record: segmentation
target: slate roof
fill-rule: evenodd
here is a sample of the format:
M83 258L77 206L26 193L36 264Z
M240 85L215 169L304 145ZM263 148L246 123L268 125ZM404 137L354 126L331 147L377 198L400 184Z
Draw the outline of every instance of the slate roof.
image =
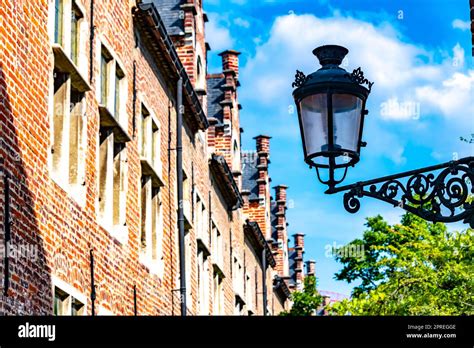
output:
M152 2L155 6L159 13L161 18L165 25L168 35L181 35L184 31L184 23L183 19L180 19L181 4L183 4L186 0L149 0L147 1L143 1L143 3L147 3Z
M258 171L257 167L258 163L258 157L256 151L245 151L241 153L242 167L242 189L250 192L249 199L258 199L258 186L257 182L258 176Z
M289 274L290 278L289 280L289 284L294 285L296 285L295 272L296 263L295 259L297 255L297 253L295 249L294 248L290 248L288 249L289 269Z
M278 210L277 204L275 200L272 200L271 203L270 209L271 229L271 234L272 238L276 241L278 239L277 236L277 232L276 227L278 223L278 219L277 218L276 213Z
M224 100L224 91L222 87L225 83L225 79L222 75L222 77L211 77L207 78L207 109L207 114L208 118L214 118L218 120L220 124L223 124L223 109L220 103Z

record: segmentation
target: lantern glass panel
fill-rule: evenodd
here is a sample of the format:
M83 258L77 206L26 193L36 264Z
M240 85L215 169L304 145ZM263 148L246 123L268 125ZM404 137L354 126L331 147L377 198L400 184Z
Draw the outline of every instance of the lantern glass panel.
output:
M317 94L305 97L300 103L301 120L303 129L305 148L307 156L327 150L328 138L327 93Z
M360 125L361 124L362 100L354 95L344 94L332 94L334 129L334 144L342 149L357 152L358 148Z

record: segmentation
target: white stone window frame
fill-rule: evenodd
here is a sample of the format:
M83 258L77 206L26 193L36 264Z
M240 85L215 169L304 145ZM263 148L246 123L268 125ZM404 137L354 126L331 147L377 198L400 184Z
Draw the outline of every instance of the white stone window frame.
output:
M252 279L251 275L247 272L245 274L245 290L246 306L248 311L253 312L254 310L253 298L254 290L255 286L252 286Z
M88 65L88 61L86 57L86 41L88 34L88 24L86 20L84 8L80 0L63 0L62 45L55 42L55 0L49 0L48 17L48 32L52 49L51 60L54 67L50 74L50 94L48 106L51 127L50 136L50 148L48 152L48 165L52 180L71 196L80 206L84 207L86 199L86 171L85 158L87 149L86 92L91 89L85 78ZM79 22L78 60L77 65L71 60L71 31L72 9L74 3L82 16ZM55 75L54 69L57 69L68 75L64 88L65 99L62 106L56 105L54 89ZM71 114L71 91L73 87L83 94L82 102L76 105L77 109L73 111L78 122L73 125ZM55 111L61 106L63 115L61 122L62 133L59 142L55 144L55 125L58 121L55 117ZM73 150L70 146L72 127L77 131L78 138ZM76 171L70 167L71 151L75 153ZM61 165L55 164L57 160Z
M195 209L194 216L194 225L196 233L196 238L201 239L204 244L205 248L209 251L209 241L210 233L209 218L209 214L206 206L205 201L202 197L203 197L195 187L194 194L194 200L195 204L194 205Z
M234 290L235 294L239 296L243 299L244 299L244 288L243 281L244 283L243 265L238 255L233 255L233 265L232 278Z
M71 285L56 276L52 275L52 284L53 304L52 302L53 314L54 312L54 305L56 289L57 288L66 293L69 297L73 297L79 301L83 304L84 308L82 316L87 316L87 296L82 293ZM69 312L72 313L71 306L71 301L69 301Z
M127 74L124 68L125 66L112 47L105 36L101 34L97 40L96 51L97 73L95 82L96 88L96 98L101 108L105 109L108 114L115 119L118 124L128 136L129 132L129 129L127 107L128 89L128 79ZM101 62L103 53L102 53L104 49L110 57L108 64L108 79L106 103L103 103L101 94L102 78L102 66ZM119 89L119 98L118 115L115 114L115 83L117 67L119 68L124 75L120 80Z
M162 278L164 274L164 256L163 252L164 230L164 215L161 194L162 196L162 191L160 187L153 187L150 176L145 176L148 177L147 187L143 190L142 183L140 183L140 220L143 224L143 197L142 195L144 191L147 196L145 202L145 207L146 211L145 216L145 246L142 245L142 226L140 226L139 241L139 259L142 264L146 266L151 273L156 275L160 278Z
M224 271L223 266L224 261L223 252L223 235L216 223L212 218L211 220L211 224L210 228L211 232L211 256L214 264L220 268L222 272Z
M198 268L198 310L200 315L209 315L210 293L210 262L209 257L203 249L198 248L197 260Z
M55 43L55 4L56 0L48 0L48 33L50 40L50 44L54 46L61 47L65 53L65 55L71 59L72 42L71 35L72 8L74 3L83 16L79 22L79 49L76 67L79 73L83 76L87 76L89 65L88 53L85 48L89 38L89 30L90 30L86 15L85 7L82 0L62 0L64 12L66 16L63 15L63 20L62 45Z
M146 162L153 171L157 178L155 178L160 186L164 186L163 175L162 150L161 146L163 135L163 131L161 123L152 109L146 101L144 97L140 94L138 99L140 100L140 117L138 117L137 127L138 131L138 143L140 159L142 162ZM148 114L145 120L143 120L143 112L144 108ZM142 132L145 127L146 135ZM142 123L146 121L146 125Z
M223 315L224 313L224 301L223 280L224 282L222 275L215 271L213 273L213 280L212 278L213 284L212 283L213 291L213 314L216 315Z
M98 188L97 203L97 218L100 226L119 242L124 245L128 243L128 228L126 216L126 211L128 184L128 151L126 143L120 143L115 141L115 134L111 128L102 128L101 126L97 139L97 184ZM102 181L101 164L103 161L102 156L105 156L105 182L101 193ZM116 155L116 148L119 144L124 148ZM102 135L106 137L102 144L100 140L102 132L109 135ZM116 186L119 186L119 193L116 192ZM105 200L103 204L101 200Z

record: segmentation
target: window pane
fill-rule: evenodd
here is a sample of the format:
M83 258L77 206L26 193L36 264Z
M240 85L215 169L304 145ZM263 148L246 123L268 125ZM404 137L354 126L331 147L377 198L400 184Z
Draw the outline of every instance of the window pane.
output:
M114 152L113 175L113 225L120 225L122 222L123 212L121 208L124 202L122 202L122 194L124 186L125 177L125 173L123 161L123 156L125 156L125 143L114 143Z
M83 107L84 93L80 92L73 87L71 87L70 114L70 124L69 147L69 182L72 184L83 184L78 182L79 178L80 166L82 159L82 145L83 123L83 118L82 111Z
M148 208L148 198L149 200L148 193L149 187L151 184L151 176L142 176L142 182L141 180L142 185L141 190L141 225L140 244L142 249L141 251L146 254L147 240L147 220L148 216L147 212Z
M118 65L116 65L115 83L115 87L114 108L114 114L115 118L119 120L120 118L120 102L121 104L120 98L121 88L120 90L121 80L124 76L123 72L122 71Z
M102 51L101 60L101 101L100 101L102 105L107 106L108 90L108 62L109 60L104 50Z
M334 94L333 97L334 131L334 143L338 145L343 149L353 151L357 151L361 118L362 100L356 96L340 94Z
M55 25L54 42L59 44L62 45L63 37L63 11L64 7L63 4L63 0L55 0Z
M325 150L328 143L328 139L327 94L318 94L304 98L300 103L302 121L305 145L307 155L319 152Z
M71 315L74 316L79 316L84 314L84 307L85 307L83 303L73 297L72 298L72 310Z
M70 298L67 293L56 287L55 286L54 301L54 315L69 315L69 302Z
M67 121L66 117L67 97L67 82L70 76L55 69L54 72L54 81L53 114L53 141L52 156L53 172L58 172L65 167L62 167L66 164L62 162L68 158L63 157L67 148L67 144L65 142L67 139L67 134L65 134Z
M71 32L71 59L77 66L78 62L78 58L80 39L80 30L79 23L82 15L77 5L73 3L72 5Z

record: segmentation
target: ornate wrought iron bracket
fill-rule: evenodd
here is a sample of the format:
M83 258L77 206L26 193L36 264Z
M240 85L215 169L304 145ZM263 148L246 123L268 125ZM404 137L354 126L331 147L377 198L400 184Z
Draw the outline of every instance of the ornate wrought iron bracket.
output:
M474 228L474 189L473 185L474 179L474 157L467 157L462 159L380 178L339 187L327 189L326 194L332 194L347 191L344 195L344 208L351 213L356 213L360 207L359 197L368 196L386 202L399 207L431 222L453 222L462 221ZM404 184L398 179L408 178Z

